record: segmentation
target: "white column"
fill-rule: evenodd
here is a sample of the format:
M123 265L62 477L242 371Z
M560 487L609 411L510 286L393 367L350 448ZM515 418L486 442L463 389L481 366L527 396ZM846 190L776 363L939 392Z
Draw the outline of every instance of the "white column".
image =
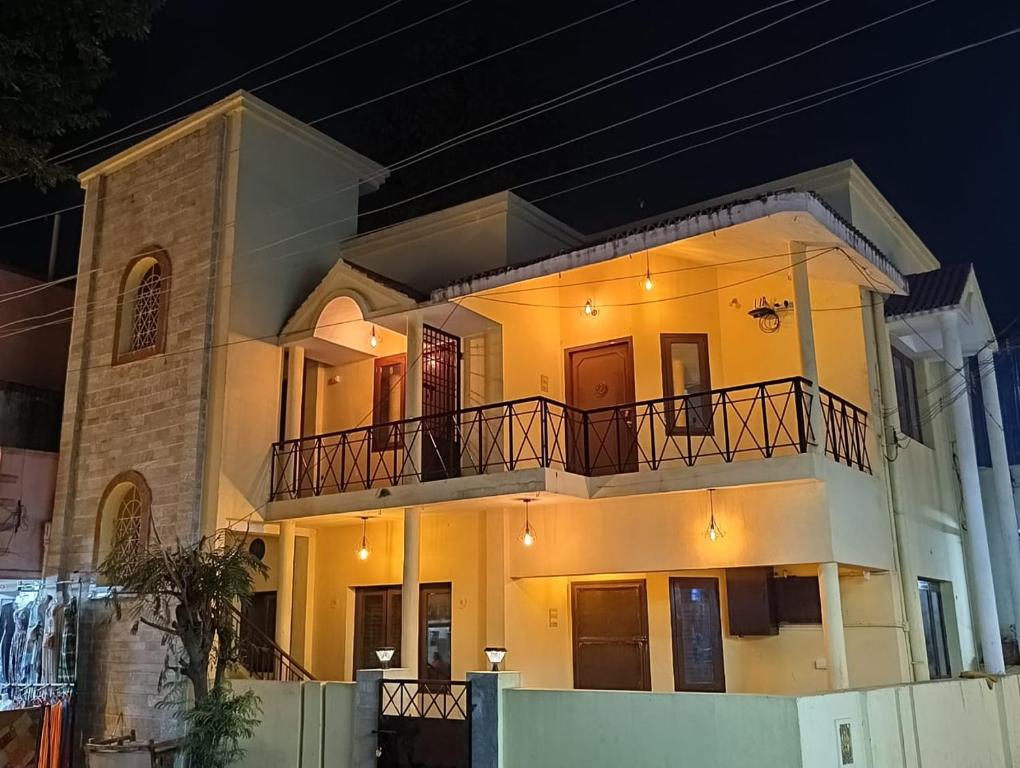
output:
M977 616L979 640L986 673L1004 674L1004 665L987 534L971 415L969 388L965 387L961 395L951 404L964 510L967 526L964 538L971 572L974 582L970 591ZM940 317L944 353L947 364L959 372L944 389L950 391L962 384L960 377L965 377L964 363L958 325L959 320L955 311L944 311Z
M403 569L401 603L401 667L407 670L410 678L414 679L418 678L419 630L420 565L420 537L421 509L410 507L404 509L403 520L403 535L404 539L403 556Z
M894 525L895 551L907 629L910 661L913 681L928 681L930 677L916 569L911 558L912 548L911 526L901 505L903 464L889 461L887 457L895 455L895 444L898 425L897 400L893 370L892 351L884 313L884 303L878 294L868 292L868 300L872 305L872 318L875 331L876 353L881 391L880 406L874 411L882 416L883 439L885 447L881 460L888 477L890 501Z
M296 524L292 521L280 522L280 532L278 538L276 624L276 643L286 652L290 652L292 630ZM305 356L303 347L294 346L287 349L288 376L287 381L287 398L285 406L285 439L301 438L304 371Z
M993 536L997 530L1002 540L1013 614L1016 621L1020 621L1020 544L1007 449L1003 427L1003 422L994 366L994 355L992 349L987 348L978 353L978 360L992 466L993 481L998 515L998 526L991 526Z
M485 517L485 636L484 641L486 647L506 647L506 541L506 512L502 507L486 510Z
M293 609L293 597L296 533L296 524L292 521L280 522L280 533L278 539L278 565L276 615L276 643L285 651L289 653L291 644Z
M825 453L825 437L821 401L819 390L820 384L819 380L813 328L810 289L806 250L802 243L790 243L790 259L794 290L793 301L798 334L801 375L812 383L808 389L811 399L809 423L811 433L814 437L813 452Z
M423 316L417 312L411 312L407 316L405 390L405 418L410 419L421 417L422 412L422 402L423 388L422 384ZM421 438L420 431L415 431L406 435L406 448L408 455L408 466L406 471L419 474L421 469ZM414 482L415 478L410 478L408 482Z
M823 639L827 660L829 686L831 690L844 690L849 688L849 679L845 635L839 581L838 564L833 562L818 564L818 575L822 617Z

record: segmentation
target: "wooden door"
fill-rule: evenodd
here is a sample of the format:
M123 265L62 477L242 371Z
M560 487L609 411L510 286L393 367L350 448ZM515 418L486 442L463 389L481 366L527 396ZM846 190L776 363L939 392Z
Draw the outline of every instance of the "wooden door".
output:
M598 475L637 471L637 453L634 404L635 397L633 352L631 338L565 350L567 404L588 414L583 417L575 413L568 419L568 470L575 472Z
M647 602L644 580L608 582L581 582L571 584L574 685L576 689L629 690L651 690L648 637Z
M710 578L675 577L670 579L670 590L675 690L683 691L725 692L725 686L718 579Z
M242 620L240 630L241 646L244 650L243 666L255 677L262 677L272 673L274 661L273 650L268 641L275 641L276 631L276 613L277 591L254 592L249 604L242 607Z
M952 676L940 582L928 579L918 579L923 628L925 637L930 679L945 679Z
M447 681L451 679L452 655L452 593L450 584L421 586L419 603L420 619L419 635L420 639L419 662L419 679Z
M383 647L394 647L396 651L390 663L390 667L399 668L401 660L401 588L398 586L358 587L355 594L355 617L353 667L355 673L360 669L375 669L380 666L376 653L377 649Z

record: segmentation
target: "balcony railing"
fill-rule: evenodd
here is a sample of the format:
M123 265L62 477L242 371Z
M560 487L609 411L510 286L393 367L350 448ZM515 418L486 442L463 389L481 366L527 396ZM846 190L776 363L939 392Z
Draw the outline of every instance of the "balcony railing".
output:
M810 426L811 385L806 379L796 377L584 411L541 396L476 407L437 416L423 417L280 442L273 446L273 500L331 494L418 482L545 467L591 476L710 463L723 463L807 452L816 441ZM865 412L826 390L821 391L826 453L837 460L869 472Z

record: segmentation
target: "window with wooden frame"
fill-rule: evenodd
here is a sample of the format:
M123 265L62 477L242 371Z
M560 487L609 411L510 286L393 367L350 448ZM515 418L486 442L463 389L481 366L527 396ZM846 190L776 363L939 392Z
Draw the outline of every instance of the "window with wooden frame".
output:
M117 304L116 331L114 346L114 364L126 363L162 353L165 348L166 331L169 302L171 269L169 258L164 250L156 246L150 246L130 261L125 269L121 280Z
M138 549L147 547L151 526L151 493L148 485L141 473L131 470L117 475L107 486L100 501L97 518L94 551L94 565L98 566L118 545Z
M398 422L404 419L406 355L402 353L386 357L376 358L374 366L373 404L373 450L382 451L398 447L402 438L402 430Z
M714 430L709 357L707 334L660 334L663 391L667 429L669 434L712 435Z
M923 437L918 396L916 374L913 360L895 347L892 347L893 372L896 392L900 428L901 432L919 442L923 442Z

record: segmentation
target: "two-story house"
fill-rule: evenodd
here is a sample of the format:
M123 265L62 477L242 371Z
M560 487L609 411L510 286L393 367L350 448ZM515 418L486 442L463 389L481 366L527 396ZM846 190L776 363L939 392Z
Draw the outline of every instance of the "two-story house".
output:
M972 270L944 269L854 163L841 163L588 237L510 193L497 194L372 232L356 233L360 197L385 181L386 169L246 94L234 95L82 174L86 205L51 567L65 573L95 569L118 526L165 539L231 527L271 568L246 618L277 644L248 671L349 681L385 647L413 679L456 680L487 665L486 648L506 648L504 663L532 687L783 694L886 684L1004 667L988 538L1005 543L1000 593L1020 600L1020 554L1012 505L986 520L978 481L964 360L991 353L994 336ZM105 621L98 603L86 628L92 661L82 688L94 732L125 718L144 735L162 730L148 709L163 653L154 638ZM987 417L994 421L994 374L985 367Z

